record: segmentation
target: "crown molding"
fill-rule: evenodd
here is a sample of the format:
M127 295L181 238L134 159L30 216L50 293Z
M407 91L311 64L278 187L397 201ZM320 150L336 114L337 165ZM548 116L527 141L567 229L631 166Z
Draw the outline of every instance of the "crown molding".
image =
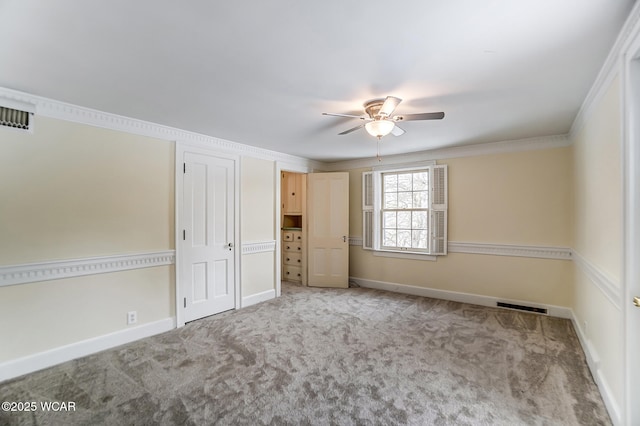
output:
M606 92L614 78L618 75L622 66L622 58L627 54L634 37L640 32L640 3L636 3L633 8L618 35L593 84L584 100L580 109L572 125L568 135L572 142L582 129L586 123L587 117L591 116L594 108L602 97Z
M453 158L517 152L565 147L570 145L570 141L567 135L554 135L548 136L486 143L442 148L425 151L387 156L383 158L384 165L398 165L423 161L432 161ZM375 157L334 162L325 164L327 171L349 170L379 166L380 162Z
M238 155L281 162L287 164L314 169L319 169L323 167L323 163L317 161L291 155L201 134L132 118L109 113L42 97L6 88L0 86L0 98L10 102L35 105L36 115L130 133L170 141L179 141L186 144Z
M61 260L17 265L0 266L0 287L21 284L82 276L115 272L152 267L175 264L175 250L153 252L133 254Z
M274 252L276 248L276 240L269 240L269 241L246 243L242 243L242 253L243 255L247 254L251 254L267 252Z
M0 87L0 98L12 102L35 105L36 115L140 135L170 141L178 141L184 144L232 154L279 162L283 169L296 169L332 171L371 167L379 165L378 159L372 158L349 160L328 163L261 148L171 127L54 100L7 88ZM566 135L549 136L443 148L413 153L388 156L384 158L385 165L401 164L410 162L492 154L554 148L568 146L570 142Z

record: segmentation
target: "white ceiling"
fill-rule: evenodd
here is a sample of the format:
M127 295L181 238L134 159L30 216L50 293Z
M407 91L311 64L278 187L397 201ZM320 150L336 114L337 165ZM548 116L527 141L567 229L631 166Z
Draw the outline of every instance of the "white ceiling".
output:
M395 113L445 111L443 120L404 122L405 135L384 137L381 149L383 156L460 145L566 134L635 0L452 0L358 1L330 0L310 2L289 0L218 1L132 0L90 1L64 0L0 0L0 86L83 106L312 159L333 161L375 156L377 141L362 130L341 137L336 134L358 124L358 120L321 116L322 112L361 114L364 100L392 95L404 99Z

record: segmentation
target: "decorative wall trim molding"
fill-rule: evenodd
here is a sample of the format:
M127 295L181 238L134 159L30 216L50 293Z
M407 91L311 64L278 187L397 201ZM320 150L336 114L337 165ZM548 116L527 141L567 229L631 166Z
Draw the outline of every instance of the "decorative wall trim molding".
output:
M460 242L448 241L448 252L453 253L464 253L488 255L507 256L537 258L567 260L572 260L572 252L571 248L521 245Z
M355 237L351 236L349 238L349 245L352 246L362 246L363 242L363 238L359 236Z
M274 252L276 248L276 240L271 240L269 241L245 243L242 244L242 255L248 254L252 254L266 252Z
M171 141L180 141L191 145L204 147L227 153L276 161L315 169L323 167L323 163L287 154L222 139L145 121L122 116L50 99L6 88L0 86L0 97L17 102L32 104L36 106L36 115L105 128L150 137Z
M270 290L264 291L253 295L247 296L242 298L242 302L241 307L244 308L256 304L269 300L276 298L276 292L274 288Z
M448 253L462 253L488 255L523 257L552 259L567 260L572 260L572 251L570 248L560 247L536 246L522 245L500 244L462 242L448 241ZM362 246L362 237L357 236L355 237L349 237L349 244L353 246Z
M395 165L425 161L441 160L449 158L455 158L484 155L547 149L565 147L570 145L570 141L567 135L556 135L552 136L539 137L515 140L511 140L443 148L407 154L385 156L384 161L385 165ZM369 168L380 165L376 158L359 159L342 161L324 164L327 171L337 171L364 168Z
M175 318L171 317L135 327L123 329L115 332L81 341L42 352L0 363L0 382L17 377L75 359L138 340L168 331L176 328Z
M622 290L620 285L613 278L603 271L590 261L574 250L573 252L573 258L577 266L587 277L603 294L613 305L616 309L621 310L622 308Z
M508 256L551 259L566 260L572 260L572 251L570 248L560 247L536 246L503 244L477 243L448 241L448 253L462 253L486 255ZM362 246L362 237L356 237L349 237L349 244L353 246Z
M98 274L108 273L166 265L171 265L175 263L175 250L168 251L97 257L78 259L62 260L16 265L0 266L0 287L35 282Z
M572 318L572 312L569 308L526 301L506 299L480 295L414 286L405 284L386 282L353 277L349 279L362 287L389 291L393 292L433 298L496 308L497 301L547 309L548 315L555 317L570 319Z

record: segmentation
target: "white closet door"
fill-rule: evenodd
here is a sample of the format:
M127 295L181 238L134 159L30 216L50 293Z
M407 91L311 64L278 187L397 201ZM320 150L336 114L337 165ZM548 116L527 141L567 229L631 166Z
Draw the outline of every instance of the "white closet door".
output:
M349 264L349 244L348 240L349 230L349 173L313 173L308 175L307 205L308 219L308 286L348 288Z
M234 225L234 164L233 160L192 153L185 153L184 160L185 165L183 185L184 203L183 207L184 229L181 242L182 248L181 276L184 316L186 322L235 308Z

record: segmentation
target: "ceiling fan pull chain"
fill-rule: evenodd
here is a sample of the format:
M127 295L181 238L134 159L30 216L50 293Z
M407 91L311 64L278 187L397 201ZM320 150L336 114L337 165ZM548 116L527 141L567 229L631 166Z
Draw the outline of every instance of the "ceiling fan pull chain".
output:
M382 159L380 155L380 143L381 137L378 137L377 144L377 154L376 156L378 160L379 163L380 161L381 163Z

